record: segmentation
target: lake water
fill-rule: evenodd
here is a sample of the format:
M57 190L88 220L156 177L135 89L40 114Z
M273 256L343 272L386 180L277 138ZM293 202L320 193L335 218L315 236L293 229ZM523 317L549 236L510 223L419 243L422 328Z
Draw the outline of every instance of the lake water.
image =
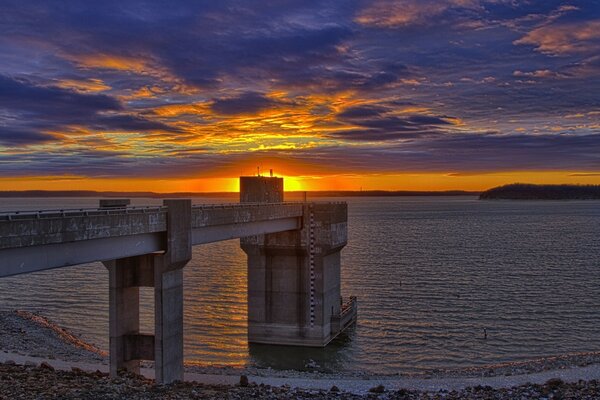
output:
M192 260L185 269L185 362L224 365L253 365L301 369L312 358L325 370L360 370L376 373L389 373L472 366L530 359L543 356L600 350L600 201L551 202L479 201L473 197L390 197L385 198L346 198L349 205L349 243L342 253L342 290L344 296L357 295L359 300L359 314L357 326L324 349L302 349L274 346L248 346L246 339L246 259L236 240L194 247ZM40 313L102 348L108 348L108 273L100 263L0 279L0 308L5 309L24 309ZM0 210L96 207L97 199L55 199L0 199ZM142 289L142 322L146 331L152 332L152 289ZM160 204L160 200L134 199L134 205ZM195 203L212 202L216 199L194 199Z

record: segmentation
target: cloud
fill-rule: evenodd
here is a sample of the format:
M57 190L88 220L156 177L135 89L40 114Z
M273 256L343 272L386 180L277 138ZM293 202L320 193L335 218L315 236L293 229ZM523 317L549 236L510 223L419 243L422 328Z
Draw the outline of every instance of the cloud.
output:
M513 42L516 45L529 45L534 46L535 50L543 54L563 56L572 54L583 53L591 54L600 52L600 20L592 20L590 21L581 21L569 23L559 23L542 26L531 31L521 38Z
M476 10L481 9L480 0L376 0L360 11L355 20L360 24L370 26L389 28L394 28L418 24L431 23L433 18L440 15L450 9L457 8Z
M46 143L57 139L54 135L36 131L20 130L0 126L0 145L10 146L13 145L26 145Z
M562 78L567 77L566 75L553 71L546 69L541 70L529 71L528 72L517 70L513 71L513 76L517 77L538 78Z
M16 79L0 75L0 107L7 109L20 110L41 115L50 118L73 115L85 117L95 114L100 111L115 111L122 110L121 104L110 96L99 94L85 94L62 88L38 86L29 81Z
M231 97L216 99L212 102L211 109L216 113L224 115L249 114L253 114L277 104L277 102L259 93L251 92L247 92L234 97Z
M594 172L599 170L600 135L553 135L549 134L536 136L528 135L502 135L492 132L482 134L464 133L430 136L415 140L386 142L374 148L366 144L349 147L334 146L289 154L288 158L354 172L416 172L462 173L510 171L587 171Z
M0 75L0 111L4 110L10 117L12 128L4 128L1 142L19 145L24 145L58 140L59 136L46 133L52 131L70 132L72 126L82 126L92 130L125 131L141 131L158 130L177 133L179 129L157 121L152 121L137 115L127 114L119 101L112 97L102 94L90 94L54 86L39 86L28 80L18 79Z
M452 126L457 123L457 119L452 117L407 112L400 107L395 107L376 105L364 105L347 108L336 116L349 129L337 129L328 134L332 137L352 141L391 141L401 139L408 139L447 133Z
M342 119L360 119L364 118L377 117L390 110L389 109L381 106L365 105L367 106L361 106L351 107L346 109L342 112L338 114L338 117Z

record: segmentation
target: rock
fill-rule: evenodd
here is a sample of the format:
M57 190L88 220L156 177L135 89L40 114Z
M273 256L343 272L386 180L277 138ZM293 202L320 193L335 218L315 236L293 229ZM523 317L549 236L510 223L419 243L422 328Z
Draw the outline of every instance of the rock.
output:
M41 363L40 366L41 369L45 369L47 370L54 371L55 369L53 366L48 363L44 361L44 362Z
M26 362L25 360L24 366L27 367L36 367L37 365L36 363L29 360L27 360Z
M4 362L6 363L4 364L9 365L14 365L17 363L13 360L8 360Z
M369 392L374 393L383 393L385 392L385 388L384 386L380 384L379 386L373 387L369 389Z
M243 387L247 387L249 385L249 381L247 376L245 375L241 375L240 380L240 381L239 385Z
M334 392L336 393L340 391L340 389L335 385L333 385L330 390L330 392Z
M558 388L564 384L564 382L559 378L552 378L547 381L546 384L547 385L549 389L554 390Z

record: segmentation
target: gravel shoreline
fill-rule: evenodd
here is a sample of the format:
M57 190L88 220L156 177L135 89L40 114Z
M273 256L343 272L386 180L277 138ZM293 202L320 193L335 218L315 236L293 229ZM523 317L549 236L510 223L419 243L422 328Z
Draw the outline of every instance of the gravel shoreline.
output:
M421 379L470 378L498 377L529 374L552 370L566 370L573 367L583 367L600 363L600 353L579 353L523 362L502 364L490 366L449 370L437 370L415 374L372 375L359 372L347 372L328 374L315 371L287 371L250 367L242 368L186 365L186 373L215 375L269 377L274 378L296 378L312 380L339 378L384 381L400 377ZM39 315L21 311L0 311L0 349L5 353L11 353L40 358L57 359L69 362L81 362L107 365L108 361L107 354L94 346L84 342L71 333ZM455 393L408 391L400 396L399 392L385 392L385 398L474 398L550 398L552 390L547 385L535 385L530 384L516 388L517 392L507 392L503 389L489 389L493 391L485 395L486 390L480 388L474 392L464 389ZM561 398L600 398L596 380L570 384L560 383ZM315 390L292 394L293 390L288 388L274 398L365 398L348 393L324 393ZM30 364L24 371L17 369L22 367L4 364L5 372L18 383L31 374L38 376L41 372ZM68 387L80 378L84 380L94 379L94 375L88 376L81 372L76 379L65 372L51 370L56 376L52 379L65 380L59 386ZM143 387L144 393L153 393L151 384L141 378L126 377L134 387ZM244 392L242 397L230 386L225 386L231 389L217 395L213 394L213 398L243 398L251 393ZM12 398L5 392L6 380L4 376L0 382L0 398ZM532 397L525 394L513 397L519 391L535 391L545 394ZM98 385L112 385L105 382L108 378L97 375ZM255 393L268 397L275 392L270 388L270 392ZM181 393L185 399L188 388L185 383ZM576 397L567 397L561 396L569 393L577 393ZM194 384L199 386L192 390L204 390L202 384ZM149 397L130 397L133 398L154 398L154 393ZM112 391L106 388L108 397ZM366 397L376 395L372 392ZM439 397L427 397L434 394Z

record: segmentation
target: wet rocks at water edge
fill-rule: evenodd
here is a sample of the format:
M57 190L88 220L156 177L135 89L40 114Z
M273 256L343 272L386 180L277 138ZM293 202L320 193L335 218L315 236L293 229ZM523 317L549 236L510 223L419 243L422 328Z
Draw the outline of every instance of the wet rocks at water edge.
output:
M369 390L369 392L374 393L383 393L385 392L385 388L384 386L380 384L380 385L374 387Z
M50 359L59 359L69 361L107 363L107 354L101 351L94 346L79 339L73 334L44 317L38 314L24 311L0 311L0 347L3 351Z

